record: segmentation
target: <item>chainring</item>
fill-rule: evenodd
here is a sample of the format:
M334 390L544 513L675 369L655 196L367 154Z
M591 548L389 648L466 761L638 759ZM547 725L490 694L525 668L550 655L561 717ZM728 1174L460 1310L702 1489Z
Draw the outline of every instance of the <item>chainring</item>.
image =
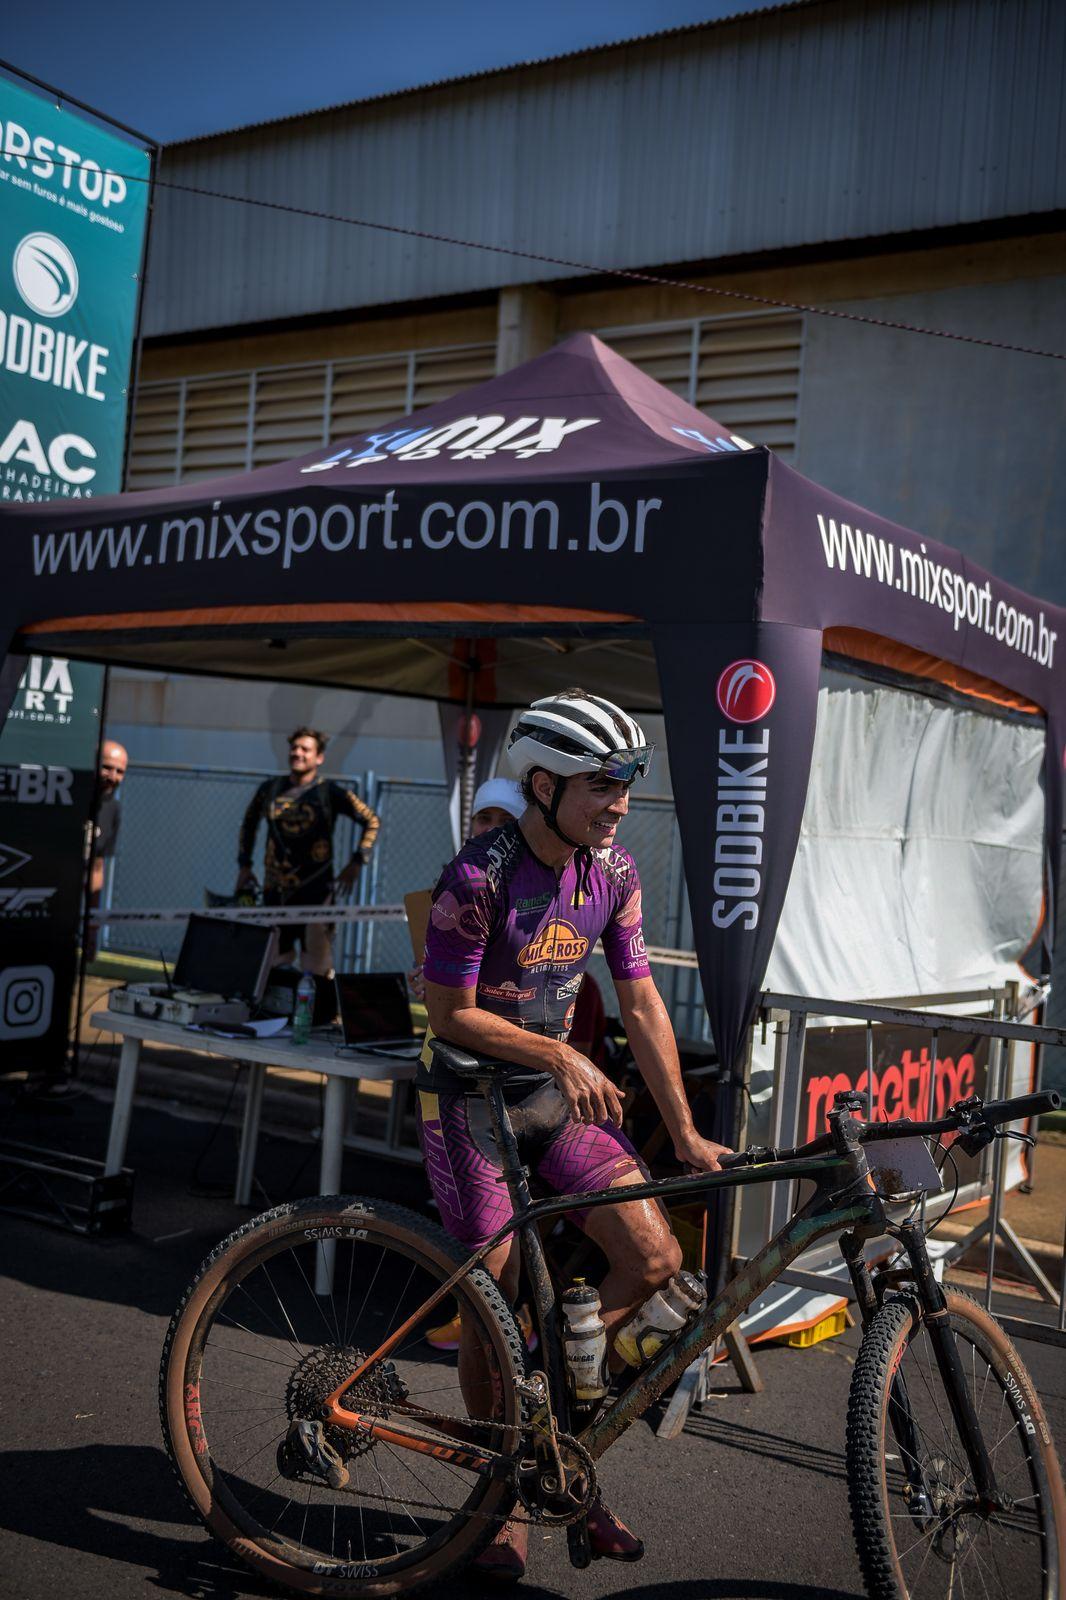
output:
M538 1470L531 1460L528 1470L517 1472L516 1485L519 1501L528 1515L528 1521L549 1526L568 1526L585 1516L597 1493L597 1481L595 1464L590 1454L576 1438L564 1432L558 1432L556 1439L566 1478L565 1496L554 1497L547 1504L539 1488Z

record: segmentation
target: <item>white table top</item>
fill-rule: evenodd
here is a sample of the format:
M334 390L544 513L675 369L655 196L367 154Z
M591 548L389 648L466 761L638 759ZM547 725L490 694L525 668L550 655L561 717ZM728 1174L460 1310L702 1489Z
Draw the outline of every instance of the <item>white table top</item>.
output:
M228 1038L183 1026L105 1009L92 1013L91 1024L102 1031L188 1050L279 1067L296 1068L352 1079L391 1081L405 1081L415 1076L415 1059L396 1059L377 1054L348 1051L336 1054L334 1041L313 1033L308 1045L299 1046L284 1035L268 1039Z

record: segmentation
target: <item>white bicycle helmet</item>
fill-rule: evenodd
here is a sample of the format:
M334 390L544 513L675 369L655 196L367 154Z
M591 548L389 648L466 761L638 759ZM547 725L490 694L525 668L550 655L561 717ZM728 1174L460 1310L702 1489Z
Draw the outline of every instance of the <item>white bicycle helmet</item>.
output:
M515 777L521 782L533 769L544 769L564 778L581 773L598 773L625 783L648 773L652 751L639 724L616 704L578 688L536 700L527 712L523 712L510 737L507 756Z

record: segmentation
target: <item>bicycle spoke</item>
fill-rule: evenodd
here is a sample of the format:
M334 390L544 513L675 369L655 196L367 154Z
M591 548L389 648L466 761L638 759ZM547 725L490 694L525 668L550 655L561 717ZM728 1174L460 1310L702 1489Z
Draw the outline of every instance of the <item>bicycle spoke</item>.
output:
M893 1407L906 1405L902 1417L886 1413L885 1431L879 1433L882 1479L892 1498L882 1511L900 1581L900 1592L919 1600L1045 1600L1045 1501L1033 1473L1040 1440L1028 1437L1006 1377L977 1334L979 1312L969 1313L952 1311L952 1329L966 1393L972 1405L999 1492L1010 1509L982 1516L974 1477L927 1327L908 1335L900 1313L897 1346L882 1344ZM898 1494L912 1495L919 1485L923 1498L900 1505ZM903 1434L913 1425L913 1438L903 1443L896 1433Z
M429 1446L487 1438L504 1471L509 1461L500 1441L517 1439L516 1369L508 1361L481 1286L459 1289L463 1318L494 1378L501 1418L477 1418L462 1394L456 1352L435 1350L423 1338L435 1318L416 1309L435 1297L451 1269L418 1245L419 1219L412 1217L406 1239L400 1226L396 1242L370 1228L366 1239L308 1240L298 1221L261 1237L241 1240L229 1283L220 1268L213 1300L203 1301L182 1383L195 1383L202 1436L188 1432L213 1493L207 1521L239 1555L258 1547L304 1571L313 1563L368 1562L383 1572L447 1570L441 1558L472 1517L491 1516L507 1491L501 1472L479 1474L450 1459L451 1451L413 1450L324 1421L316 1437L338 1453L348 1472L347 1483L335 1490L312 1469L315 1434L291 1430L293 1419L317 1420L327 1396L357 1370L361 1352L373 1351L413 1315L405 1342L351 1387L350 1408L424 1432ZM333 1256L332 1292L317 1296L312 1285L327 1252ZM170 1416L184 1412L180 1391L171 1388ZM322 1232L340 1234L325 1216Z

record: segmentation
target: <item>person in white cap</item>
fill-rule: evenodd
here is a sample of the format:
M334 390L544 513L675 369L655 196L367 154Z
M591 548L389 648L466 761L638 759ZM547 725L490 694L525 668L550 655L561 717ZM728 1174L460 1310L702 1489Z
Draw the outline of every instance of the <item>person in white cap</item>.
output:
M526 808L526 803L518 783L507 777L494 777L483 782L476 791L473 800L469 838L475 838L520 817Z

